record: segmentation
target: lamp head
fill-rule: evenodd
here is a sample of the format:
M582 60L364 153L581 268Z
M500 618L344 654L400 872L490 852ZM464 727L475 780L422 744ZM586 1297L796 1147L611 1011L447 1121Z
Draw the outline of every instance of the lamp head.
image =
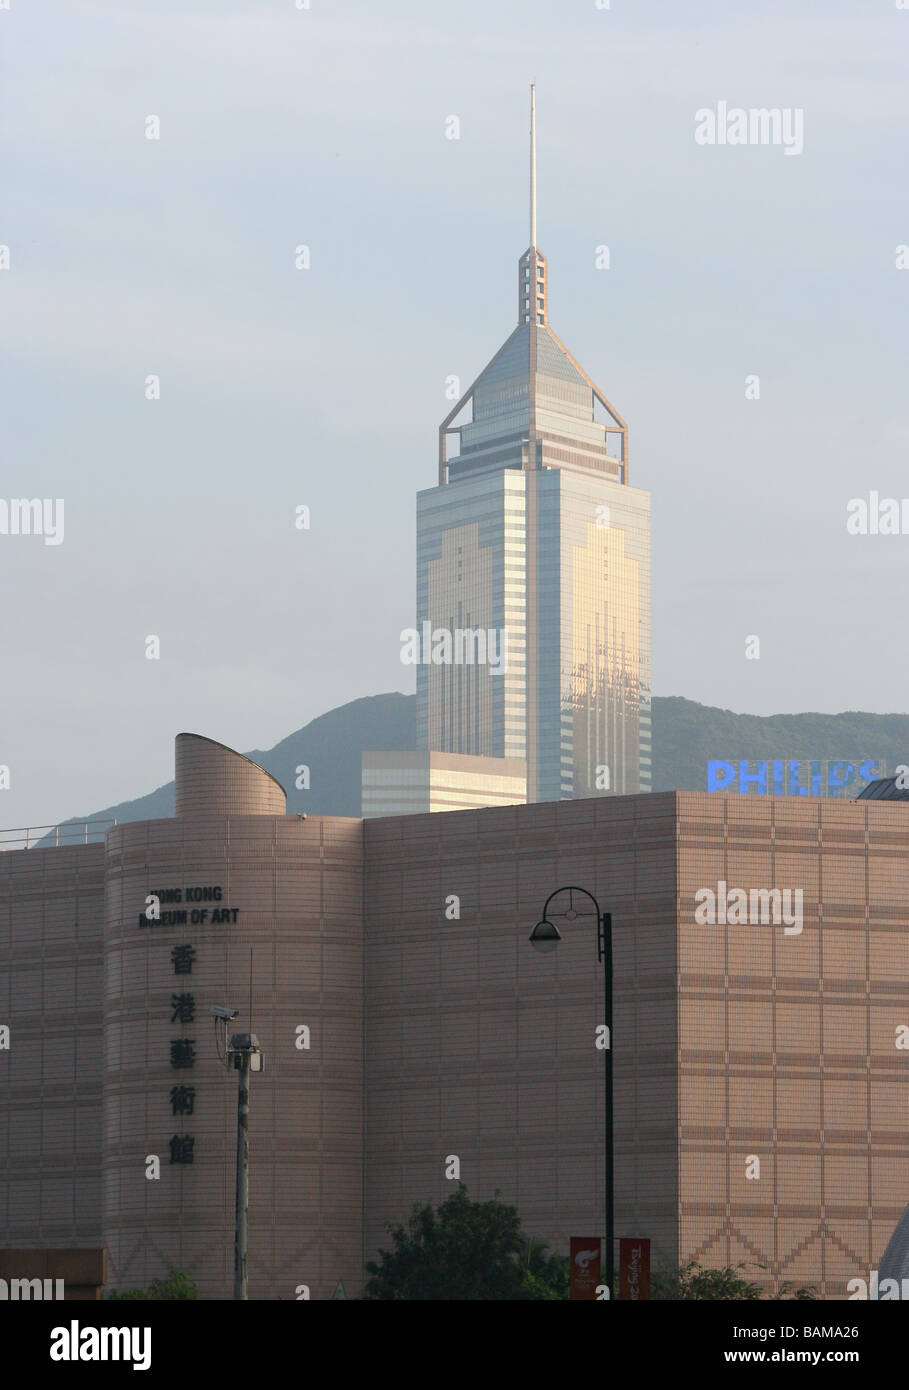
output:
M529 939L534 948L542 953L550 953L554 951L562 938L556 926L552 923L544 919L536 924Z

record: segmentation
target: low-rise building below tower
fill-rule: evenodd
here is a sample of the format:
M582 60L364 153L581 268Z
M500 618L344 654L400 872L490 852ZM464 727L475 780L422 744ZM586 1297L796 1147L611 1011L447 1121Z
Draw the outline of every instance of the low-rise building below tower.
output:
M909 949L909 823L903 802L676 792L353 819L282 814L267 772L207 739L180 741L177 798L183 815L113 826L101 842L0 852L0 1018L10 1045L0 1048L0 1250L107 1250L109 1285L123 1290L182 1270L208 1299L232 1295L236 1081L219 1060L209 1006L239 1007L238 1029L256 1032L268 1066L251 1080L249 1274L251 1298L329 1298L340 1280L355 1295L391 1224L405 1221L414 1203L441 1203L451 1192L446 1155L457 1154L470 1197L515 1203L528 1233L566 1254L569 1236L603 1231L603 1058L595 1043L604 1001L592 922L567 922L558 955L539 957L527 940L548 895L566 884L590 890L614 921L615 1234L651 1238L655 1263L738 1265L765 1287L815 1284L822 1298L846 1298L850 1279L870 1279L909 1200L909 1052L901 1046ZM192 812L182 779L193 770Z

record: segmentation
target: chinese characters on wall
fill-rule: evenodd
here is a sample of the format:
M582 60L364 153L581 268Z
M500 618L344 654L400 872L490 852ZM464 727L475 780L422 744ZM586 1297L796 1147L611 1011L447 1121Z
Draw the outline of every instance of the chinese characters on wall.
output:
M139 928L236 924L239 914L238 908L221 906L222 890L221 886L208 886L152 890L145 902L155 902L155 911L138 913ZM169 1060L171 1072L191 1073L196 1063L195 1038L191 1034L195 1019L195 993L186 987L193 981L181 978L175 985L170 997L170 1022L180 1026L181 1032L170 1040ZM193 1164L195 1137L183 1130L184 1119L196 1113L196 1088L192 1083L192 1076L181 1075L170 1088L170 1104L172 1115L180 1118L181 1132L173 1134L169 1142L170 1164ZM196 959L196 947L189 942L171 946L170 959L175 977L191 977ZM210 907L197 906L208 902Z

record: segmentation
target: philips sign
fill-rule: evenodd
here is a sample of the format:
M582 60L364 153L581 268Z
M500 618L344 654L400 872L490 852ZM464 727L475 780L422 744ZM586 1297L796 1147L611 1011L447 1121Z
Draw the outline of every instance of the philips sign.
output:
M853 762L842 760L774 760L731 761L717 760L708 762L707 790L745 794L852 798L871 782L886 776L886 766L882 758Z

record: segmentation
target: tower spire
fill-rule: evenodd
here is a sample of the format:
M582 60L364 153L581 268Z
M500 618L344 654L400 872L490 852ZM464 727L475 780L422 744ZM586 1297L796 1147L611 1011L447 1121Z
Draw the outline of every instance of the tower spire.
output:
M536 144L535 121L535 84L531 84L530 127L530 248L536 249Z
M519 323L532 323L545 326L548 322L548 278L545 257L537 250L536 239L536 137L535 114L535 83L530 85L530 245L519 261Z

